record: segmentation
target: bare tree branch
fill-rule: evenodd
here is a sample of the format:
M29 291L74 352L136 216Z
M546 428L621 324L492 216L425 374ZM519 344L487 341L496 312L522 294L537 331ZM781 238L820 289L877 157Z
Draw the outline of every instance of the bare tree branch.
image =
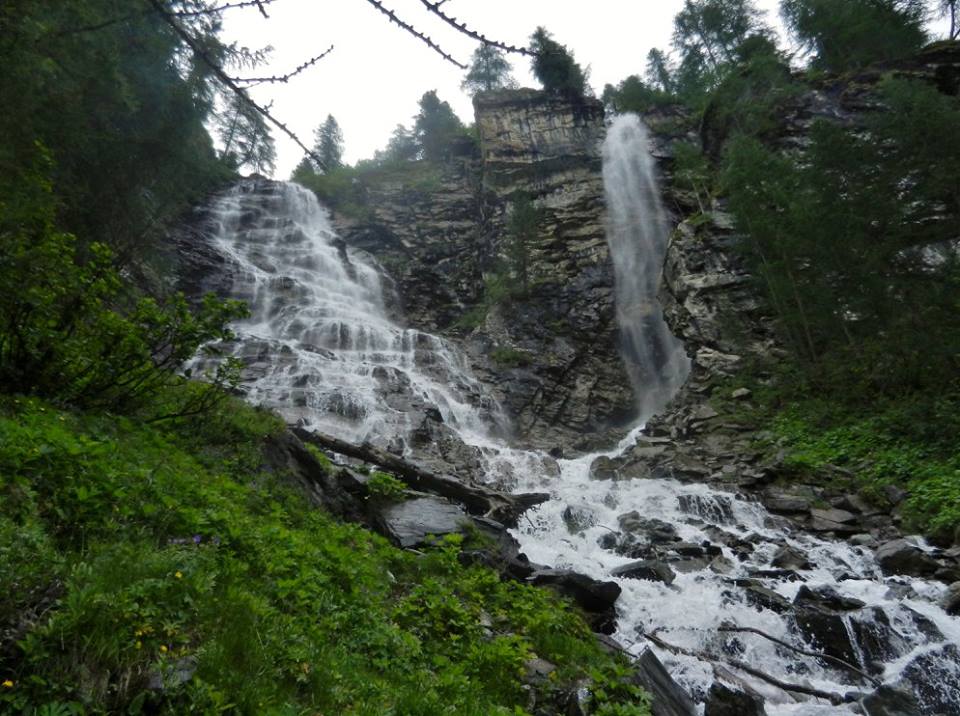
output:
M260 7L265 4L270 4L277 0L244 0L244 1L228 3L218 6L203 9L188 11L169 11L170 15L177 17L193 17L218 14L231 9L249 7L256 5ZM154 13L155 8L112 18L97 23L76 28L70 28L59 31L55 36L63 36L96 31Z
M332 44L327 50L303 63L290 72L284 75L253 78L232 78L234 82L241 83L248 85L247 89L251 86L259 84L270 83L286 83L292 78L309 68L328 55L333 51L334 47Z
M178 11L169 13L177 17L187 17L203 15L217 14L232 9L242 8L256 6L267 17L264 6L274 2L277 0L244 0L237 2L233 2L205 9L190 11Z
M509 53L515 53L530 56L536 54L525 48L510 45L487 38L483 35L475 31L469 29L466 24L446 14L440 10L440 6L447 0L442 0L438 2L431 2L428 0L421 0L422 4L428 9L460 32L484 44L493 46Z
M265 18L269 18L269 17L264 6L264 0L255 0L255 3L261 14Z
M835 664L852 672L876 686L879 686L881 682L877 679L862 671L855 666L844 660L824 653L805 650L788 643L753 627L728 626L719 626L718 632L736 632L740 633L747 632L756 634L796 653L821 659Z
M394 12L384 7L382 3L378 0L366 0L372 5L389 18L393 22L406 31L419 39L449 62L463 70L470 69L467 65L459 62L441 48L428 37L400 19Z
M192 51L197 58L211 70L216 77L240 99L293 140L319 167L324 168L324 161L291 130L283 123L272 116L269 111L254 101L224 70L218 63L212 60L197 40L186 30L181 26L177 19L169 13L163 5L161 0L147 0L150 4Z

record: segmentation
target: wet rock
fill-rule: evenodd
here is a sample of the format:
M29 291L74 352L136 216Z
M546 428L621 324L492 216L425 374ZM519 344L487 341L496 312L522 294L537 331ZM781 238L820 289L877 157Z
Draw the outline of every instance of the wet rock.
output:
M885 684L862 700L860 705L867 716L923 716L924 714L916 697L907 683L899 682L891 685Z
M831 588L823 587L814 590L802 585L794 602L794 618L799 631L806 641L825 654L842 660L854 666L860 665L857 648L853 641L847 622L846 612L863 607L865 603L841 595Z
M828 585L812 588L805 585L799 589L794 601L794 605L836 611L851 611L863 608L866 604L860 600L840 594L837 590Z
M661 582L668 585L674 581L676 574L666 563L653 560L640 560L612 569L611 575L617 577Z
M757 695L732 689L718 681L714 681L709 690L705 707L704 716L766 716L763 699Z
M524 665L527 683L541 683L549 679L551 674L556 671L556 667L553 663L541 658L538 657L527 660Z
M662 544L677 541L679 536L676 527L671 524L659 519L641 517L637 511L633 511L618 516L618 523L623 530L632 534L643 536L650 542L656 544Z
M683 574L704 570L711 566L712 560L701 557L688 557L675 560L670 560L668 564L675 571Z
M721 524L729 524L734 522L734 518L731 497L724 495L710 495L689 494L678 496L678 504L682 512L696 515L710 522Z
M960 580L950 585L946 593L941 600L941 604L943 608L947 613L955 616L960 615Z
M855 641L861 651L866 670L873 674L880 675L884 672L885 662L889 662L906 653L909 646L905 639L893 628L887 615L880 607L872 607L851 619L851 627Z
M599 456L591 464L589 470L589 477L593 480L616 480L619 475L618 471L619 463L610 457L604 456Z
M877 550L875 554L878 563L885 574L904 574L912 576L932 576L940 566L936 560L915 544L904 539L897 539L882 544Z
M616 582L608 581L601 582L590 577L570 570L556 569L543 569L533 573L528 579L532 584L548 586L561 594L570 598L590 616L588 620L595 631L606 634L612 634L616 628L616 617L614 605L621 592L621 588Z
M922 714L960 714L960 648L955 644L950 643L939 649L923 653L908 664L902 673L903 677L910 685L919 702Z
M379 510L377 521L386 536L402 547L412 547L426 543L431 537L460 532L468 518L462 507L442 498L431 496L408 500L385 506Z
M568 531L572 534L580 533L596 524L596 517L590 510L580 507L574 507L568 504L562 512L562 518Z
M695 716L697 712L696 705L684 689L675 682L651 649L646 649L634 663L636 670L636 682L647 690L653 697L652 716Z
M812 566L808 560L806 554L801 551L797 548L787 545L783 545L776 550L771 563L775 567L780 569L795 570L801 570L810 569Z
M748 603L756 607L767 609L780 613L786 613L791 609L792 605L786 598L774 591L764 586L756 580L750 579L740 579L735 581L736 584L745 588L745 596Z
M895 485L887 485L883 487L884 495L891 506L896 506L902 503L908 495L907 491Z
M752 396L752 391L746 388L738 388L731 392L731 397L736 400L741 400L746 399Z
M811 505L810 500L798 496L784 495L776 495L763 498L763 503L767 510L773 513L790 515L810 513Z

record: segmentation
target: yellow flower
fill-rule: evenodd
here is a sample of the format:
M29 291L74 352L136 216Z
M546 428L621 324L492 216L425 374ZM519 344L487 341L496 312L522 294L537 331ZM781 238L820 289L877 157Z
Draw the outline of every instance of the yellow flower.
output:
M7 679L2 682L2 686L9 689L14 687L14 682L11 680Z
M137 649L141 649L142 647L142 643L139 639L137 642L136 640L135 647Z
M162 653L166 653L168 650L167 646L163 645L161 645L160 648L160 652Z
M179 571L176 571L174 575L176 579L182 579L183 575L181 574L183 573L178 570Z

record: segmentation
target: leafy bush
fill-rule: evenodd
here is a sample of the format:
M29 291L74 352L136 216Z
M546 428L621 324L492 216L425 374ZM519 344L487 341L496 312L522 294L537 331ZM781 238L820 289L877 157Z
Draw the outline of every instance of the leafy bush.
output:
M405 483L392 475L379 471L373 471L370 476L366 484L370 496L376 499L387 501L398 501L404 498L407 488Z
M126 295L110 249L97 242L82 249L75 238L55 227L55 202L49 180L50 162L42 147L37 148L37 161L26 171L0 180L0 316L0 388L51 397L67 403L129 412L146 405L167 389L181 382L175 372L207 342L231 337L227 322L246 313L242 303L206 297L197 311L191 310L182 294L159 300L149 297L133 300ZM195 390L182 392L185 401L174 410L174 414L204 410L215 393L200 394ZM225 384L235 377L235 364L226 360L211 378L214 383Z

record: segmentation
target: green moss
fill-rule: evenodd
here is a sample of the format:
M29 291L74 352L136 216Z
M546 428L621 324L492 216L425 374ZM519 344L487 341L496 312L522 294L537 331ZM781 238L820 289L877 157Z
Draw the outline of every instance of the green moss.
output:
M498 347L490 352L490 358L497 364L502 367L509 368L524 367L530 365L532 361L528 353L508 347Z

